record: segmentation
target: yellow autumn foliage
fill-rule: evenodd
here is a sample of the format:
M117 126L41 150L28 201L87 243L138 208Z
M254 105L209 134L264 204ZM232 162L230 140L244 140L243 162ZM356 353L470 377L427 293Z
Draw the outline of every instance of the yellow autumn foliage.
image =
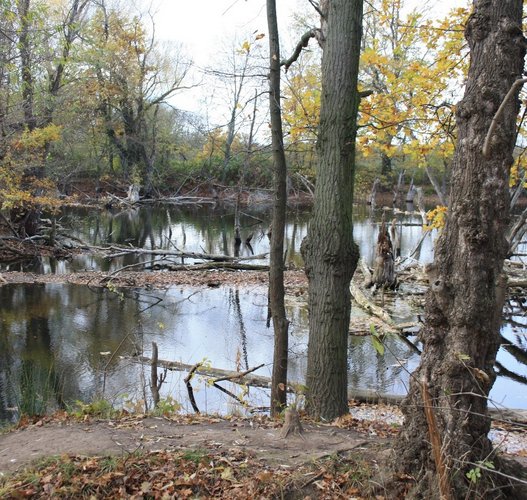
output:
M426 216L429 224L425 225L424 229L428 231L435 229L441 230L445 225L446 222L447 208L446 206L442 206L440 205L431 210L427 212Z
M0 163L0 209L8 210L18 207L43 207L49 209L54 209L59 205L55 195L56 189L52 181L36 175L36 170L44 168L44 156L49 145L61 138L61 127L51 124L30 131L26 129L18 136L13 138L7 146L6 154Z
M390 158L403 157L415 166L427 165L431 154L448 158L452 155L455 138L455 105L468 64L463 33L464 23L469 13L467 8L453 9L445 19L430 20L417 10L408 11L404 1L372 0L364 22L364 48L361 58L359 91L370 90L372 94L362 99L360 104L358 146L363 157L382 154ZM283 112L289 141L315 143L320 104L320 62L307 54L307 61L299 61L289 69Z

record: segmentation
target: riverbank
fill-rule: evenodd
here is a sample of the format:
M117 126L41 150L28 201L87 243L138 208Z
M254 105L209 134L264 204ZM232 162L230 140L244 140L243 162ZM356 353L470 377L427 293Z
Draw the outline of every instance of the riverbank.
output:
M399 409L393 406L352 404L348 415L328 424L315 423L303 417L303 433L281 437L282 422L263 417L244 418L234 417L168 415L164 416L122 415L118 418L76 417L63 413L26 423L11 431L0 435L0 498L51 498L59 496L76 497L83 495L127 498L136 495L218 498L277 497L310 498L402 498L412 479L393 476L388 466L392 457L393 440L402 422ZM491 436L509 458L527 465L527 436L525 432L492 428ZM506 433L508 445L499 433Z

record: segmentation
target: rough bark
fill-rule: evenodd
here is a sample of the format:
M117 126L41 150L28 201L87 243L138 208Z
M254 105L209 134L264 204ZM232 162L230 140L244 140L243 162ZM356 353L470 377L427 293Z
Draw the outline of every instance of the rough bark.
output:
M288 350L288 332L289 322L286 317L285 305L284 272L284 238L287 196L287 169L284 149L280 100L280 49L275 0L267 0L267 13L269 33L270 63L269 83L270 89L270 110L274 172L274 184L275 198L274 202L270 254L269 288L270 308L272 316L274 331L274 343L273 366L271 394L271 415L278 415L286 405L286 398Z
M521 31L522 0L474 0L474 12L466 24L466 36L471 52L471 61L465 94L457 109L458 141L453 159L450 204L446 226L437 244L435 263L429 267L430 289L427 295L425 324L420 334L424 347L420 365L412 377L409 394L403 406L406 420L396 446L397 470L415 478L416 482L410 497L436 498L440 496L438 470L444 466L449 479L449 494L456 498L516 498L515 494L502 488L505 478L484 470L476 482L471 482L465 475L481 461L492 461L498 469L500 463L487 436L491 424L487 409L487 397L495 379L494 365L499 343L501 314L506 286L501 274L507 247L506 232L509 220L508 178L515 138L515 123L519 105L517 97L510 102L492 139L488 156L483 156L482 149L486 133L500 104L515 80L522 75L526 43ZM430 436L424 406L433 411L441 444L441 463L436 467L430 444L437 436ZM432 404L424 405L421 390L425 383Z
M20 19L19 46L21 64L22 94L24 118L24 122L30 132L36 128L36 119L34 113L34 83L31 64L32 60L31 54L30 31L30 0L18 0L18 7Z
M309 329L306 407L309 413L316 418L332 419L347 412L347 358L348 332L351 304L349 286L358 261L358 248L353 242L352 209L355 161L356 118L360 97L357 91L357 79L362 23L362 0L334 0L320 3L323 16L324 51L322 61L322 95L318 145L319 159L313 214L307 236L301 245L309 284Z
M392 243L385 220L383 215L382 223L380 228L377 242L373 273L373 284L379 287L395 288L397 281L395 270L395 265L394 252Z

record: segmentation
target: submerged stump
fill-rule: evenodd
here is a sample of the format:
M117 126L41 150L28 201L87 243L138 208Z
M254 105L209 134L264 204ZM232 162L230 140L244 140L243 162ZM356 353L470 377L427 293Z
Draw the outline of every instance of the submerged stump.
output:
M383 218L377 242L372 282L376 287L395 288L397 284L397 279L395 269L394 254L392 242L383 215Z

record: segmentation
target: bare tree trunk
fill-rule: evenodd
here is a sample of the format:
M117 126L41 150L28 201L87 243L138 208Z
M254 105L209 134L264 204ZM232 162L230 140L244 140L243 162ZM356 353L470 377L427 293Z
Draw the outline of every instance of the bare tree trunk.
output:
M372 188L370 195L369 203L374 209L376 205L376 199L377 189L380 183L380 179L376 177L373 183Z
M36 119L34 113L34 84L31 65L31 52L30 35L29 31L31 22L30 17L30 0L18 0L18 8L20 19L19 46L21 66L22 90L24 121L29 131L36 129Z
M471 61L465 94L457 109L458 140L452 165L451 200L446 226L437 244L435 263L429 268L430 290L427 295L425 324L419 335L424 347L420 365L411 378L410 391L403 407L406 419L396 447L397 470L415 478L416 482L409 496L421 498L521 498L508 489L508 480L483 468L486 462L499 469L502 465L487 436L490 429L490 420L487 409L487 398L495 379L494 365L500 340L501 315L506 285L501 273L508 247L506 237L509 209L508 179L515 139L515 126L519 105L517 97L508 103L500 120L500 126L492 136L489 155L483 156L482 147L494 114L515 80L521 77L524 65L525 41L522 32L522 0L475 0L473 13L468 20L465 33L471 52ZM467 475L480 465L480 476L473 482ZM435 432L430 429L430 411L434 417ZM423 401L423 392L430 402Z
M425 165L425 171L435 191L439 198L440 202L443 206L448 206L448 198L445 193L443 187L439 183L435 176L429 167Z
M403 191L404 178L405 174L405 170L403 170L399 172L397 185L396 186L394 190L394 195L392 203L392 205L396 206L402 201Z
M158 347L156 342L152 342L152 349L151 372L151 376L150 385L154 407L158 406L160 399L159 389L158 382L158 372L157 374L158 366Z
M395 262L393 245L389 234L384 215L380 229L377 242L373 273L373 284L380 287L393 288L396 286L397 280L395 270Z
M347 368L348 334L351 301L349 285L358 261L358 249L353 240L352 210L355 164L356 119L360 97L357 88L357 81L362 25L363 0L332 0L328 2L321 2L323 27L327 24L327 31L323 31L324 49L322 61L322 97L318 143L319 159L313 214L308 233L301 246L309 286L309 329L306 408L313 417L330 420L347 412Z
M284 149L280 100L280 50L275 0L267 0L267 13L269 33L270 63L269 85L270 89L270 109L274 171L274 185L275 197L273 213L270 255L269 288L270 306L274 330L274 347L271 395L271 415L277 415L286 405L287 368L288 356L288 330L289 322L286 317L284 298L285 294L284 285L284 237L287 199L286 183L287 177L287 169Z

